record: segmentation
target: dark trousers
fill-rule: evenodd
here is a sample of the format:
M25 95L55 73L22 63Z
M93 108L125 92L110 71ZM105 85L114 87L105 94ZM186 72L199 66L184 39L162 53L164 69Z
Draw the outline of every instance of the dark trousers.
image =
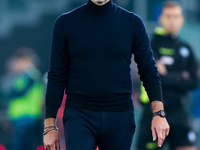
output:
M101 111L93 111L84 109L69 107L69 106L65 108L63 120L65 133L66 150L94 150L98 146L100 150L130 150L133 136L135 131L135 125L133 109L131 110L115 112Z

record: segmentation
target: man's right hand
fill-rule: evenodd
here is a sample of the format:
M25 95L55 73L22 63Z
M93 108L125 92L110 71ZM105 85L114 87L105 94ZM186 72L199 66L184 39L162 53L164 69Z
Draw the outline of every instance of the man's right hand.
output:
M59 134L58 130L51 130L53 131L49 131L46 135L43 136L43 143L46 150L60 150L59 138ZM54 118L49 118L45 119L44 123L44 127L55 126L56 122L56 119Z

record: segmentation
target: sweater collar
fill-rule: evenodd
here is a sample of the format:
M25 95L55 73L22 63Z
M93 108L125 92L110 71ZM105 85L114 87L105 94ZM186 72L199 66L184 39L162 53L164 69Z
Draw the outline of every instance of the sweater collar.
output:
M87 4L85 6L87 10L97 14L103 14L108 12L112 9L113 5L113 4L112 0L111 0L105 4L101 6L99 6L95 4L90 0L88 0Z

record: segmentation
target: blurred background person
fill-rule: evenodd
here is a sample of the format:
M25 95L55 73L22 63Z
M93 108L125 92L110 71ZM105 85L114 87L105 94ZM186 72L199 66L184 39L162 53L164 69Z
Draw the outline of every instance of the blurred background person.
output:
M17 49L14 53L8 60L6 64L7 72L3 79L1 84L2 86L2 92L4 99L6 99L8 103L8 116L11 120L13 129L12 138L9 143L12 143L11 150L36 150L37 146L41 145L42 140L40 137L42 133L41 127L41 120L43 101L43 95L44 91L43 88L43 84L40 71L36 67L39 60L38 57L32 49L27 47L22 47L24 48Z
M162 27L157 27L151 41L152 47L157 64L159 72L161 77L165 109L167 113L167 118L169 122L171 131L169 135L166 140L169 144L170 149L183 150L196 150L195 144L196 138L195 133L192 131L188 121L188 115L185 109L184 110L183 102L186 98L189 102L189 99L187 93L191 90L195 90L198 84L197 69L197 63L192 50L190 46L178 38L178 34L184 22L184 18L183 16L181 7L177 3L173 1L168 1L163 4L162 12L159 18L159 21ZM150 105L148 97L143 87L142 86L141 101L145 107L143 115L140 123L141 125L137 145L137 150L154 149L160 149L156 142L152 142L150 127L151 120L150 119L151 112L149 105Z

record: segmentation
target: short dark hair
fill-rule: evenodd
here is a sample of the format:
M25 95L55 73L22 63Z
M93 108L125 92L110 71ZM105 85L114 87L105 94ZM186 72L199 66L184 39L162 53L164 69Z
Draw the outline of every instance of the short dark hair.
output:
M173 7L178 7L176 6L181 7L178 2L174 1L165 1L162 5L162 11L164 8Z
M21 47L17 49L14 51L14 56L18 58L30 57L28 58L30 58L35 55L35 53L33 49L29 47Z
M37 67L40 63L40 60L38 56L35 52L34 49L33 49L29 47L28 47L24 46L26 47L21 47L15 50L13 54L13 57L20 59L27 58L31 59L31 60Z

